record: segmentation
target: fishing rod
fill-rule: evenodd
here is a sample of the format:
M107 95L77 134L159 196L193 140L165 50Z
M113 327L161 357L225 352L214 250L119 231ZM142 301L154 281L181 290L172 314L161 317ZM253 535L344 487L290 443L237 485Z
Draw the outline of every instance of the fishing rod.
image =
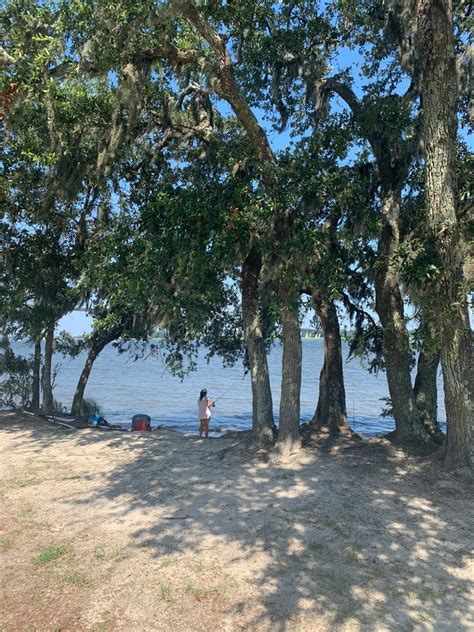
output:
M226 393L224 393L214 400L213 401L213 407L215 406L216 402L224 397Z
M215 406L215 403L219 400L225 397L228 391L225 391L224 393L219 396L219 397L214 400L213 401L213 406ZM242 378L242 382L244 380L248 372L249 371L244 371L244 374Z

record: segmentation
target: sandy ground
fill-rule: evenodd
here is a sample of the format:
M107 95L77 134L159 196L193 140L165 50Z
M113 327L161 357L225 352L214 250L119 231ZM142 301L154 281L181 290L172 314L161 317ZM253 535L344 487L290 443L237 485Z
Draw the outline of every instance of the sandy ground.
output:
M102 432L90 429L68 430L43 421L0 415L1 469L1 583L0 629L4 631L213 631L232 632L237 630L284 632L371 630L430 630L455 632L474 629L472 533L474 509L472 487L463 480L435 475L426 460L407 456L383 440L330 442L324 438L284 464L270 463L267 453L245 451L234 437L205 440L163 430L151 434Z

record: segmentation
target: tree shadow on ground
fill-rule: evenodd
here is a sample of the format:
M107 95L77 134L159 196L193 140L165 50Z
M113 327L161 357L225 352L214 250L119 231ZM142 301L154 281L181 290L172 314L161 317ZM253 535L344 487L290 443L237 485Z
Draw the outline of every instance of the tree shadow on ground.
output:
M134 515L129 536L158 559L187 554L206 556L211 545L247 589L236 588L231 614L245 622L245 629L269 629L281 632L307 628L308 621L318 621L321 629L338 629L348 624L369 631L427 629L468 631L474 624L469 617L469 597L473 581L469 574L470 532L474 510L469 485L455 479L434 477L427 461L409 457L385 441L341 441L305 449L286 463L271 462L266 451L249 451L234 438L203 441L168 431L147 436L82 432L73 437L36 429L31 432L39 450L52 441L75 441L80 448L99 443L109 451L119 451L127 457L104 473L100 487L83 496L73 494L68 502L79 505L114 501L112 520L129 524Z

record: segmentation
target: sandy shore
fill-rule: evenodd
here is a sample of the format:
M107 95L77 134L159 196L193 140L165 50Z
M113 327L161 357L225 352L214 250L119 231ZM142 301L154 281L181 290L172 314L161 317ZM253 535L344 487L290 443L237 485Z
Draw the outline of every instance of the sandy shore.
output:
M2 573L0 625L1 631L214 631L231 632L239 630L283 632L416 630L451 631L474 630L472 531L474 508L472 488L466 481L436 476L426 460L407 456L384 440L356 441L344 440L334 446L324 437L285 464L271 464L265 451L248 453L234 436L203 440L164 430L151 433L103 433L92 429L70 430L30 418L20 418L0 414L2 521L0 534Z

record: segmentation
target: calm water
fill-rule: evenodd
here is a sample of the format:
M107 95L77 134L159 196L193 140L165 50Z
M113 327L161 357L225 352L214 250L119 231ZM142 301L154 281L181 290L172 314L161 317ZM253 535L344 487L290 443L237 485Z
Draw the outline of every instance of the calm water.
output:
M100 404L108 421L112 423L130 425L133 414L144 413L150 415L154 426L162 424L186 433L195 433L198 426L196 410L199 391L207 387L210 399L219 399L213 411L211 427L226 429L246 429L251 427L251 394L250 375L245 375L241 365L223 369L220 360L213 358L208 365L202 356L199 360L197 370L181 381L170 374L161 359L151 356L144 360L133 361L127 354L120 354L111 345L104 350L95 363L84 396L93 398ZM389 431L394 427L392 418L381 418L382 398L388 395L385 374L370 375L356 359L344 364L347 407L350 424L356 431L371 435ZM304 422L312 417L317 403L318 381L323 359L323 340L306 338L303 342L303 372L301 402L301 418ZM60 364L53 397L69 408L86 355L82 354L74 359L56 357L56 364ZM275 346L269 356L269 361L275 416L278 420L281 373L281 346ZM441 380L438 376L438 402L440 421L445 419ZM28 346L15 343L14 350L28 354ZM347 345L342 350L347 357Z

